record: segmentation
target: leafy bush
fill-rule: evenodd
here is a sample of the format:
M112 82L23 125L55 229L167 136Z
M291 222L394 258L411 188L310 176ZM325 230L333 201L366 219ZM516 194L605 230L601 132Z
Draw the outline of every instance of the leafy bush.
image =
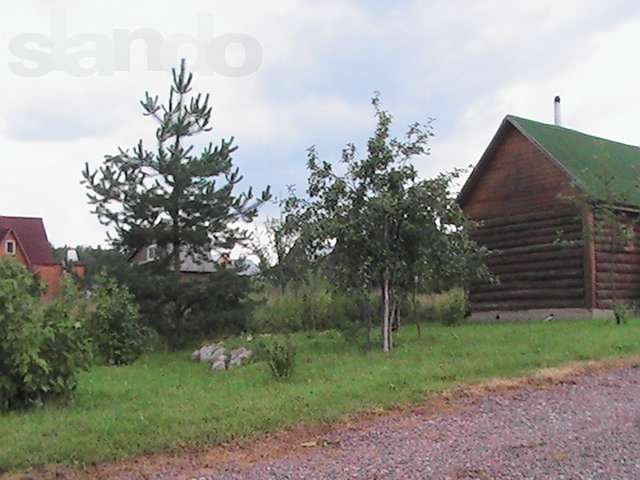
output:
M42 380L42 385L47 385L45 391L50 392L55 395L63 395L75 389L77 382L77 373L88 367L91 360L91 340L88 330L88 319L86 302L72 279L67 277L63 279L60 292L53 302L44 307L44 320L43 324L44 340L41 346L40 357L47 362L47 370L46 375Z
M291 378L295 366L296 352L295 345L288 339L283 341L281 340L274 339L266 343L265 348L265 352L270 369L274 378L279 380Z
M262 333L285 333L298 331L303 329L304 307L302 298L294 295L287 294L283 295L272 295L266 298L263 304L258 307L253 313L250 324L250 330Z
M418 319L422 322L435 322L442 323L446 325L455 325L461 322L466 315L469 308L468 300L463 290L459 289L454 289L445 293L429 295L423 295L418 299L417 312L416 312Z
M205 338L214 333L239 333L247 328L247 322L254 304L249 298L252 288L251 279L232 269L214 272L202 278L191 278L160 270L153 265L141 265L131 270L126 283L138 302L144 324L157 332L171 349L183 348L189 341Z
M613 311L615 323L619 325L626 323L628 319L632 314L635 309L633 305L631 305L621 302L616 301L613 305Z
M337 329L343 338L348 344L355 345L359 343L363 339L362 330L362 325L358 322L347 319L344 319L336 325Z
M37 298L35 293L39 291L39 286L34 276L16 262L9 259L0 259L0 409L4 410L24 405L38 397L37 379L33 378L33 372L37 370L44 372L46 364L39 356L42 339L42 310L37 308Z
M40 404L50 398L65 395L76 387L78 371L88 366L90 358L90 345L86 328L86 312L78 291L70 281L65 281L60 295L51 305L45 306L39 301L42 287L37 279L25 268L12 259L0 259L0 409L5 410Z
M90 318L90 328L94 341L96 352L108 363L114 365L122 365L129 364L136 360L142 353L145 345L146 334L145 329L142 325L139 309L132 294L124 287L120 286L111 278L101 274L95 281L96 288L92 297L94 309Z
M441 321L446 325L452 326L460 323L464 319L467 308L467 298L463 290L455 289L449 292L448 301L443 306L441 312Z

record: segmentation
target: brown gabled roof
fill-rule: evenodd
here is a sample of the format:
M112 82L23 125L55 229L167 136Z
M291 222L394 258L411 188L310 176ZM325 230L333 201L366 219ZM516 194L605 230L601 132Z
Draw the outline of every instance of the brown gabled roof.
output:
M54 257L52 248L49 243L42 219L31 217L20 217L0 216L0 230L12 230L16 236L30 261L34 265L53 265L57 264ZM1 239L6 233L5 234L0 236Z
M610 188L620 206L640 207L640 194L637 187L637 180L640 173L640 147L625 144L585 134L562 126L546 124L514 116L508 115L503 121L491 142L460 192L458 199L461 204L465 203L470 193L490 161L494 152L510 127L515 128L540 150L545 156L563 170L576 187L593 199L603 201L609 200L602 178L603 174L612 178Z

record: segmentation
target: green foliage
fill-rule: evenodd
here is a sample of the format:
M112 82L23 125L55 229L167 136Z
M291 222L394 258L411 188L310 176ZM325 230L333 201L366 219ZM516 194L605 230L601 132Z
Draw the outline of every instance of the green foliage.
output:
M265 221L262 227L254 236L252 248L253 252L259 259L260 278L278 287L282 293L294 282L303 282L310 273L312 265L306 254L303 243L298 240L298 234L291 230L281 214L281 218L270 218Z
M124 282L131 268L131 265L126 255L115 249L98 247L84 246L79 245L74 248L78 255L79 263L83 264L86 269L85 276L81 283L89 290L93 289L96 282L99 277L104 274L120 282ZM65 265L67 252L70 247L67 246L54 249L56 260Z
M211 132L212 109L209 95L192 94L192 74L188 72L183 60L179 69L173 69L173 81L165 104L147 93L141 103L144 115L156 123L154 148L148 151L141 141L130 150L120 148L115 155L108 155L98 170L92 171L87 164L83 172L83 183L88 191L89 202L102 224L112 228L115 234L111 241L116 250L132 253L151 245L156 245L157 258L142 268L135 285L130 284L149 322L157 325L158 331L172 344L181 345L201 320L203 307L198 295L216 292L204 290L194 281L180 279L177 274L186 255L198 263L210 261L210 250L229 250L248 235L243 225L256 218L259 207L271 198L268 187L259 197L254 197L252 189L237 194L242 177L234 165L232 156L236 149L232 138L215 146L211 141L199 152L194 148L195 136Z
M625 303L617 301L613 305L613 310L615 323L619 325L626 323L628 319L631 315L633 308Z
M34 373L44 372L46 364L39 356L43 335L41 330L42 318L42 310L37 306L38 300L33 292L38 290L38 285L34 276L12 259L2 258L0 262L0 410L20 407L37 400L40 394Z
M61 289L57 297L49 304L44 307L44 320L43 325L44 339L39 356L47 362L46 376L42 378L41 384L43 391L56 395L63 395L75 389L77 382L77 375L79 371L88 368L91 360L91 340L88 330L88 319L86 302L78 288L71 278L65 277L62 281Z
M442 308L440 317L442 322L446 325L451 326L456 325L462 322L468 309L468 300L464 292L460 289L456 289L449 292L448 299Z
M113 462L122 458L158 452L183 451L191 446L219 444L236 438L287 429L301 423L316 424L335 421L355 413L418 403L449 389L497 378L511 379L544 368L560 366L568 362L630 357L640 354L640 319L634 318L620 328L587 319L547 323L527 323L463 324L455 329L433 323L419 338L413 328L402 329L398 334L402 342L393 355L363 351L346 342L334 332L302 333L291 336L297 347L295 381L273 383L266 363L257 362L212 378L211 372L200 364L191 361L189 351L171 353L161 352L146 354L133 364L119 368L97 366L81 375L76 398L64 406L0 415L1 446L0 451L0 470L23 470L53 463L69 465ZM259 337L243 344L253 349Z
M272 374L275 379L280 380L289 379L292 375L294 370L297 352L295 344L289 338L282 340L275 338L266 343L265 350L267 361Z
M233 269L220 270L197 278L182 277L172 272L160 271L152 265L144 265L136 269L134 275L130 276L127 284L139 304L144 324L157 332L171 349L181 348L190 341L206 337L215 333L238 333L248 328L248 323L254 304L249 297L253 289L252 280Z
M352 143L343 150L340 170L327 161L321 161L315 148L310 148L308 154L308 199L297 198L293 193L285 203L288 223L315 256L324 256L331 249L331 261L326 262L332 276L343 288L355 291L366 291L375 285L382 293L383 350L388 351L393 347L392 334L398 304L406 294L414 289L417 283L430 284L441 278L449 284L465 282L470 279L491 277L483 262L487 252L472 241L468 233L474 225L464 216L453 192L462 171L456 170L428 179L420 179L412 160L430 153L429 141L433 135L432 122L411 124L402 137L392 136L392 115L382 108L378 95L372 99L377 123L374 132L368 141L365 155L361 155Z
M64 282L59 296L53 303L44 306L39 299L41 288L33 275L12 259L0 259L0 410L13 409L41 404L51 398L67 395L76 387L78 372L88 366L90 359L90 343L86 327L86 309L78 290L69 279Z
M100 275L95 280L95 288L92 295L93 311L90 318L90 330L93 337L95 350L103 360L112 365L123 365L131 363L139 357L144 349L147 336L142 324L138 306L133 296L126 287L119 286L113 279L104 275Z
M470 308L467 296L462 289L453 289L450 291L442 294L422 295L418 297L416 314L419 322L432 323L440 323L450 326L460 324L469 311Z
M287 333L312 330L325 330L339 328L346 323L353 323L359 320L357 306L354 300L346 295L329 289L327 284L323 283L321 285L305 286L297 290L289 289L283 294L273 292L253 311L249 325L250 330L261 333Z
M358 321L354 318L343 318L336 323L336 328L347 343L354 345L361 344L364 338L363 331L364 326Z
M640 216L623 207L630 205L629 196L633 191L621 191L616 185L617 181L616 176L607 165L606 160L599 169L585 172L591 177L595 194L580 188L576 188L579 194L565 198L577 207L578 211L590 211L592 215L585 224L584 235L584 241L594 241L599 248L611 253L615 257L623 257L640 246L635 232L640 221ZM610 295L609 299L604 301L608 303L607 307L613 311L616 324L624 323L629 315L630 305L625 305L625 301L621 291L625 288L621 283L619 275L620 271L614 264L603 267L602 281L598 280L600 290L608 290ZM603 158L607 159L607 154L603 151Z

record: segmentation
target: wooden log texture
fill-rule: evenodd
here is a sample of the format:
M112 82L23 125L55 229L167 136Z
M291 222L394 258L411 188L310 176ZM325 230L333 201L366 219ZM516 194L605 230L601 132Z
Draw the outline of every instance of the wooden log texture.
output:
M596 225L594 235L596 266L596 292L597 306L604 309L611 308L615 303L620 302L630 304L640 302L640 225L637 220L628 215L622 217L622 221L629 230L630 237L621 238L611 225L603 224L602 217L596 213Z
M584 237L581 228L573 226L569 229L565 229L560 232L556 229L544 231L540 230L533 232L526 231L515 234L507 235L497 234L493 236L489 236L481 237L472 233L472 239L492 250L496 249L498 250L523 246L528 246L542 244L547 244L560 242L573 242L582 243Z
M584 235L581 217L573 211L566 210L558 212L538 212L488 220L484 221L473 233L474 240L492 251L487 260L488 267L499 279L499 285L480 282L471 284L469 293L472 309L476 311L503 310L517 310L537 308L583 308L585 303L584 274Z
M485 301L527 300L530 299L540 300L551 299L582 299L584 292L583 288L538 288L520 289L511 289L500 291L474 292L470 293L471 301L476 300L480 302Z
M578 217L568 217L554 218L546 220L539 220L528 223L516 223L500 226L491 227L481 226L474 231L474 236L481 238L498 235L512 235L524 232L528 232L532 234L539 230L543 230L545 233L562 231L576 225L581 225L580 221Z
M491 311L495 310L500 311L511 311L535 309L562 308L578 308L583 307L584 300L581 298L579 299L551 299L537 300L517 301L485 302L473 302L472 307L474 311Z

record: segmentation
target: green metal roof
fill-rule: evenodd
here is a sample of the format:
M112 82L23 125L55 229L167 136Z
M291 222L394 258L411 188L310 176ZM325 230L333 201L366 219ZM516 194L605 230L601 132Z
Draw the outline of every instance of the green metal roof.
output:
M625 144L589 135L563 127L538 122L514 116L506 116L508 120L522 133L535 143L562 167L573 179L577 187L596 199L605 200L613 194L616 198L616 202L640 207L640 147ZM610 188L606 187L605 175L610 177Z

